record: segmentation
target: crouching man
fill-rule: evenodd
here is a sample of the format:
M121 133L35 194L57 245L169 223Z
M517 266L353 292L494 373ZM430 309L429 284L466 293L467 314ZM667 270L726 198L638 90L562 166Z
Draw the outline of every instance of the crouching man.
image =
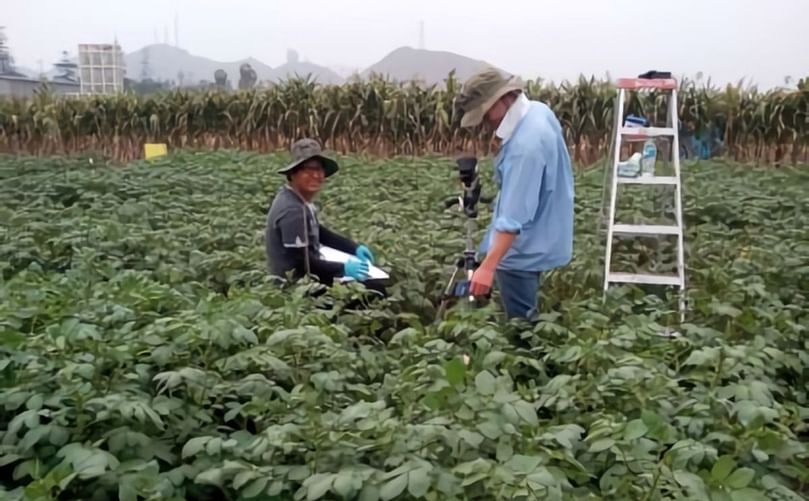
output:
M368 281L369 265L374 263L374 256L368 247L357 243L327 228L319 223L313 201L322 188L325 179L335 174L339 168L337 162L323 155L319 142L306 138L294 143L291 148L292 162L278 172L286 176L287 182L278 192L268 212L265 233L265 251L270 270L273 275L285 278L291 274L292 279L298 279L306 275L316 277L323 285L331 286L336 278L349 277L364 283L371 289L384 293L381 284ZM323 260L320 256L321 244L353 255L345 263Z

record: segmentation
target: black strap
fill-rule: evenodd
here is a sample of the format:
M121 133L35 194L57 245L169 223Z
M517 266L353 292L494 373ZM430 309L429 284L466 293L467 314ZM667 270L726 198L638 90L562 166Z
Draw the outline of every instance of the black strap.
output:
M286 184L285 188L293 193L301 200L302 204L303 217L305 245L304 250L304 260L305 272L307 276L311 275L310 259L309 254L309 240L308 225L307 202L299 193L290 186Z
M668 79L672 78L671 72L663 72L655 70L651 70L638 76L638 78L645 79Z

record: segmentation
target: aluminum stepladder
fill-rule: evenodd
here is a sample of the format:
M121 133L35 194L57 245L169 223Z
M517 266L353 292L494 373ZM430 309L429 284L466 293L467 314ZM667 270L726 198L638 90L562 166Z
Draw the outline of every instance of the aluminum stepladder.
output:
M618 79L617 86L618 91L613 148L609 213L607 221L607 237L603 288L604 300L611 284L638 284L674 286L679 288L679 309L681 322L685 321L686 298L682 206L681 178L679 156L677 89L677 81L671 78L656 79L634 78ZM677 236L677 275L661 274L614 272L611 268L614 236L640 237L645 236ZM641 224L621 224L615 222L616 201L619 185L628 184L674 187L675 225ZM671 163L673 164L674 176L651 176L623 177L619 176L618 168L620 161L622 145L625 141L635 142L644 141L649 138L671 138ZM625 127L624 122L624 107L628 91L659 90L670 94L668 101L666 127Z

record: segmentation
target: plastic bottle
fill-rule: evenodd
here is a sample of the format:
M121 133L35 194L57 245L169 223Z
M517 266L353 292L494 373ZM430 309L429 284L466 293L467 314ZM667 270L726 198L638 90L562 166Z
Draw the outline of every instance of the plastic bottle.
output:
M641 162L641 176L654 176L657 150L655 140L651 139L646 140L644 144Z

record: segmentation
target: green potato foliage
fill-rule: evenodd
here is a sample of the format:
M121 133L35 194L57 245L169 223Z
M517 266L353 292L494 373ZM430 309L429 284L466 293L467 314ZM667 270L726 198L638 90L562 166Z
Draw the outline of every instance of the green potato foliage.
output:
M807 171L706 163L685 165L684 176L689 303L687 322L677 325L676 298L670 291L626 286L614 289L601 301L603 239L598 230L602 176L597 170L577 174L575 256L569 266L544 276L541 319L535 326L503 322L496 301L472 309L457 305L435 323L436 299L464 245L464 215L443 208L443 200L459 191L451 160L425 157L370 161L356 156L341 157L342 172L329 180L320 200L323 217L331 226L371 245L380 265L391 273L390 297L361 309L351 306L363 297L360 286L337 286L317 296L318 285L305 281L282 290L268 279L262 250L265 213L282 180L274 171L286 157L221 151L213 153L184 152L119 168L81 158L0 158L0 493L4 499L198 500L482 500L486 499L799 500L806 496L809 344L809 178ZM617 242L616 267L663 271L673 263L671 242L649 239ZM621 215L635 219L657 207L641 189L621 198ZM482 182L490 192L491 163L485 162ZM679 330L681 337L660 337L666 328ZM477 239L490 212L483 206Z

